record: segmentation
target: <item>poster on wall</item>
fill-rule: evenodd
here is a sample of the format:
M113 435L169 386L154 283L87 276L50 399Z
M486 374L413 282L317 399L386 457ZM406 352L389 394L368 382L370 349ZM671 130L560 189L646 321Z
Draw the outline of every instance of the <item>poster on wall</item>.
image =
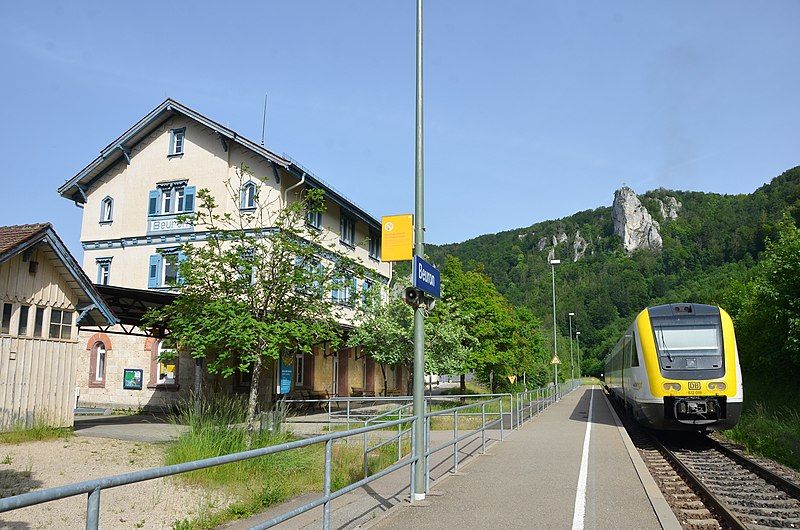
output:
M293 369L293 364L284 364L283 358L281 356L280 363L280 394L284 394L289 393L291 389Z
M143 386L143 370L139 369L124 369L123 380L123 389L130 390L141 390Z

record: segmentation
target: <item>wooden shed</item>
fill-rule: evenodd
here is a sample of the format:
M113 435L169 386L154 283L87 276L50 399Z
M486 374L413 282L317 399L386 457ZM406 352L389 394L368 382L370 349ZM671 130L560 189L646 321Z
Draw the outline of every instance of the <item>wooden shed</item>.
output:
M67 427L73 424L74 399L78 353L78 325L113 325L116 318L49 223L0 227L0 431L31 427L37 423L57 427Z

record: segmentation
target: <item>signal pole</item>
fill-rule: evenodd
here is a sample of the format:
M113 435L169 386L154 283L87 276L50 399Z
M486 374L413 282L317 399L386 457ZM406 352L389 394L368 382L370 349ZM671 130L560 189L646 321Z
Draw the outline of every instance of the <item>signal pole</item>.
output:
M417 0L416 27L416 116L415 139L415 203L414 232L415 238L414 255L424 259L424 171L423 128L423 21L422 0ZM415 439L416 461L414 477L414 497L411 502L425 500L425 412L424 389L424 312L422 305L414 309L414 360L413 383L413 412L416 419Z

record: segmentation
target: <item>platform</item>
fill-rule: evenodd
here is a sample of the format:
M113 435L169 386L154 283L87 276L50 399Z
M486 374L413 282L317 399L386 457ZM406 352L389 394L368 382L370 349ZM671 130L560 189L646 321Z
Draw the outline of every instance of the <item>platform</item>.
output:
M398 506L372 527L379 528L539 528L543 529L586 528L674 529L680 526L653 482L623 429L619 425L602 390L598 386L579 388L520 429L508 435L503 443L494 444L488 455L475 459L458 475L437 481L423 506ZM585 443L591 402L591 423L589 442ZM576 511L583 513L583 517L575 517Z

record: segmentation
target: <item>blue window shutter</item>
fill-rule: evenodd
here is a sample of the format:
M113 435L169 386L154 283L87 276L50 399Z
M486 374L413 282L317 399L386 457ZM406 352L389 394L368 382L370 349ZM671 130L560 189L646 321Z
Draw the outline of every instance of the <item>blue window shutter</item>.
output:
M196 188L193 186L187 186L185 189L184 208L183 212L194 212L195 192Z
M184 281L181 275L180 269L181 265L186 259L185 253L181 250L179 250L177 255L178 259L178 266L177 283L183 285Z
M154 254L149 257L148 280L148 288L155 288L160 286L161 271L162 263L162 254Z
M149 195L148 215L156 215L157 211L159 192L158 190L150 190Z

